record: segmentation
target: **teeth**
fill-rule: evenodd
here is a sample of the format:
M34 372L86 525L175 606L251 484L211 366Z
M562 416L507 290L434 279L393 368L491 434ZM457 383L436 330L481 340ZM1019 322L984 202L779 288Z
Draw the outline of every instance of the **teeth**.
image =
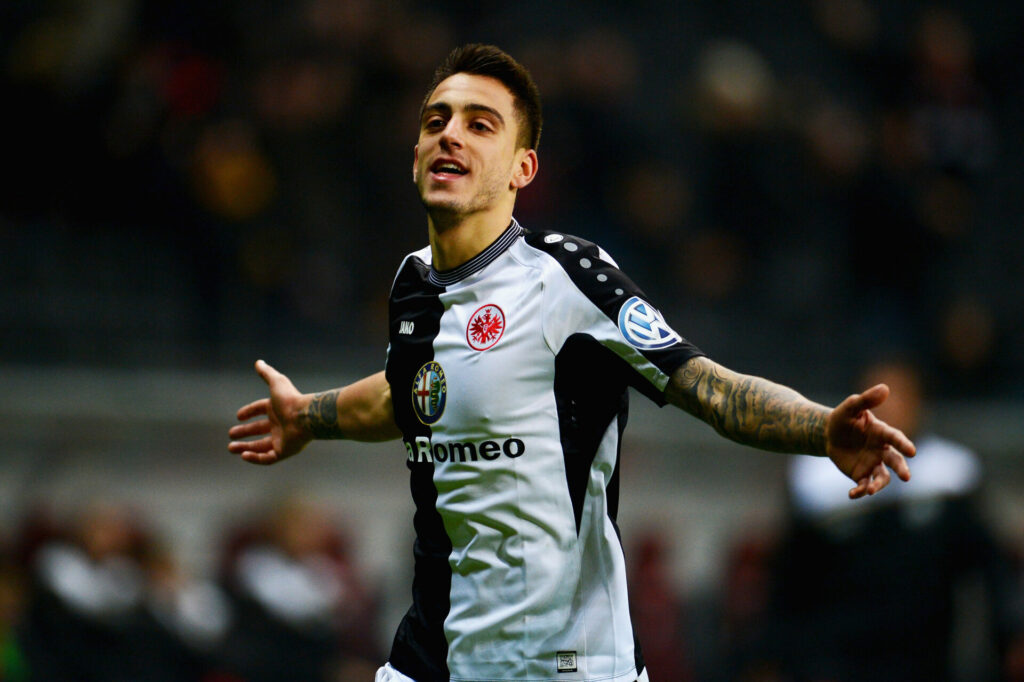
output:
M451 172L461 174L464 172L458 167L454 165L450 164L442 164L438 169L439 172Z

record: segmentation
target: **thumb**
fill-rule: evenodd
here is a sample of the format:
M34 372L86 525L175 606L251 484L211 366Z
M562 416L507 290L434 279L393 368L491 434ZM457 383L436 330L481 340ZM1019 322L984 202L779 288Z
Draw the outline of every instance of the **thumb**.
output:
M285 376L283 375L267 363L261 359L258 359L255 364L255 369L262 379L271 387L277 382Z
M878 384L860 393L849 397L842 406L846 414L851 415L855 415L859 414L863 411L872 409L880 405L888 398L890 391L889 387L885 384Z

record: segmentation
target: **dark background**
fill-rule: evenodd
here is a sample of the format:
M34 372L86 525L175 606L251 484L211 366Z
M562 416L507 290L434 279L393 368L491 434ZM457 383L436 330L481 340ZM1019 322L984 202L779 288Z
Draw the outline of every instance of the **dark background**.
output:
M328 657L331 682L370 679L408 602L412 524L402 447L320 442L302 456L270 470L244 465L225 452L235 408L264 392L251 363L262 356L311 391L337 386L384 367L386 294L402 256L426 244L426 222L410 177L417 111L434 67L456 43L495 42L532 70L542 93L545 119L538 178L520 195L515 215L526 228L559 230L599 242L637 282L680 334L732 369L767 376L830 404L856 389L865 363L878 358L907 358L925 371L928 429L972 448L983 471L967 512L959 506L871 518L878 527L850 549L875 600L861 609L805 598L837 617L802 625L823 636L853 621L900 645L902 617L947 623L911 607L936 603L917 590L944 580L949 554L922 559L902 523L945 519L920 546L960 556L1000 555L1002 591L980 594L980 583L956 586L953 647L940 643L916 662L951 661L955 681L1024 680L1024 525L1024 324L1024 171L1024 4L1005 1L822 0L557 3L536 1L423 3L352 0L180 2L11 0L0 5L0 76L4 173L0 198L0 680L18 680L17 655L54 659L54 641L87 648L93 660L141 665L87 679L168 679L237 682L305 676L288 667L298 650ZM797 644L805 663L826 655L770 605L778 557L827 582L818 543L795 550L785 457L754 453L722 440L701 423L636 397L623 454L621 526L654 682L847 682L854 677L802 677L770 647ZM205 647L171 636L145 665L115 647L145 651L102 622L99 633L38 638L40 598L39 549L60 541L82 549L98 536L139 560L148 586L136 607L199 585L235 595L229 566L246 531L263 541L288 520L309 531L307 547L341 535L351 599L340 605L348 629L329 642L240 631L238 622L258 622L253 601L232 602L233 626L207 615ZM868 679L908 681L876 657ZM832 539L857 536L847 521L831 524ZM195 663L190 675L155 661Z
M8 175L0 191L0 302L0 358L15 364L209 368L247 366L255 353L311 368L370 355L379 366L385 341L382 318L388 287L401 256L425 243L425 221L408 176L418 107L433 68L455 43L493 41L533 70L546 105L540 176L522 195L516 215L525 226L570 232L601 243L655 300L680 332L724 363L818 391L844 389L864 359L888 352L911 353L929 368L936 392L949 397L1021 397L1024 347L1018 265L1022 256L1022 13L1019 3L826 0L799 2L609 2L573 9L554 2L458 2L431 9L413 3L339 2L106 2L84 3L7 2L2 11L5 156Z

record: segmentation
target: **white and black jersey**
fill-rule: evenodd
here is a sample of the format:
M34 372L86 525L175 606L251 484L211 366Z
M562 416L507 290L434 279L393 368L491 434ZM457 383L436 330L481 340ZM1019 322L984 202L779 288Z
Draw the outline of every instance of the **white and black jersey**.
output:
M397 273L390 299L390 340L386 373L408 457L415 508L415 553L414 602L397 631L389 660L396 669L419 682L523 680L633 682L644 668L628 609L623 551L615 521L618 503L618 455L627 412L627 386L632 386L662 405L669 374L700 351L677 335L641 292L597 245L554 232L526 232L514 221L498 240L470 261L449 272L434 271L429 247L408 255Z

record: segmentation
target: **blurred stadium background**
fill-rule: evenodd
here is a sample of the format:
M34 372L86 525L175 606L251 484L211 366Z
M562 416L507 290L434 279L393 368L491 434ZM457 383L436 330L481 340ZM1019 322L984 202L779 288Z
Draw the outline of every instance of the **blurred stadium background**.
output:
M308 390L335 386L384 366L386 294L400 257L425 243L424 219L408 175L419 103L433 67L457 42L480 41L502 45L533 71L545 102L540 176L521 197L516 217L527 227L570 232L601 243L657 302L678 331L727 366L786 382L814 398L832 403L851 391L867 361L892 355L911 359L926 372L928 425L977 452L985 475L979 498L985 520L1021 582L1017 559L1024 546L1024 299L1019 265L1024 259L1024 4L1005 1L815 0L769 3L729 0L604 2L568 7L546 1L422 3L349 0L183 2L13 0L0 7L6 177L0 185L0 558L0 679L18 679L34 655L25 624L35 612L39 559L57 539L82 548L91 527L108 529L108 548L129 543L149 583L183 595L187 585L225 588L247 532L265 541L290 518L322 530L347 579L322 595L349 595L342 628L320 643L335 679L356 679L360 659L379 663L408 598L411 527L403 449L387 445L317 444L301 458L271 469L244 466L225 451L236 407L263 394L251 362L262 356ZM635 400L623 466L621 527L645 583L663 590L643 603L680 605L651 626L652 650L675 648L678 670L650 658L655 680L800 680L770 655L736 666L740 627L765 623L768 557L789 525L785 458L733 448L701 424ZM81 679L307 680L263 667L263 678L223 652L229 639L254 660L263 645L234 632L252 599L235 603L238 589L180 616L193 632L173 645L189 652L189 672L110 671ZM1024 650L995 620L962 642L952 655L957 680L1023 679ZM129 598L91 605L106 636L124 626ZM1019 589L1001 600L1021 617Z

